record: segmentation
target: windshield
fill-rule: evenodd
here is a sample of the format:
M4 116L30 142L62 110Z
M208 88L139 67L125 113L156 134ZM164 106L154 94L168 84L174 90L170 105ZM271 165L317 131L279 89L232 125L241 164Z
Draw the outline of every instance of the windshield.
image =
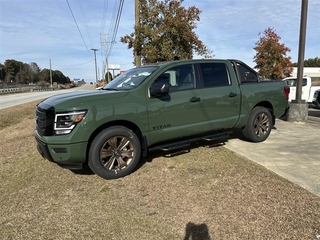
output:
M120 75L106 85L101 89L105 90L129 90L134 89L138 86L150 75L159 67L155 66L150 66L148 67L140 67L131 69Z

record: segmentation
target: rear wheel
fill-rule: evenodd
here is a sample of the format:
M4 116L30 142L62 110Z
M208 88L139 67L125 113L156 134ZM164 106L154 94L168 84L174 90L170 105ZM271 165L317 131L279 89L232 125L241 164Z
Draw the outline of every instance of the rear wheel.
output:
M269 110L263 107L255 107L252 111L245 127L242 132L243 132L244 137L250 141L255 142L261 142L267 139L270 134L271 130L273 126L272 116Z
M95 138L90 146L88 164L92 171L101 177L107 179L113 179L122 177L127 175L133 171L140 159L141 153L141 145L139 139L133 131L127 128L120 126L115 126L106 129L99 133Z

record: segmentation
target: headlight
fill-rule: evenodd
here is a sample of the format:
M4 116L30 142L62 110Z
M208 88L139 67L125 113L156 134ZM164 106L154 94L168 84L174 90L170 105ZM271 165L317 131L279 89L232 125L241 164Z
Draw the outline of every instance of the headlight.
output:
M72 130L84 117L86 113L86 111L76 111L74 112L64 113L60 113L55 115L54 130L56 135L69 134Z

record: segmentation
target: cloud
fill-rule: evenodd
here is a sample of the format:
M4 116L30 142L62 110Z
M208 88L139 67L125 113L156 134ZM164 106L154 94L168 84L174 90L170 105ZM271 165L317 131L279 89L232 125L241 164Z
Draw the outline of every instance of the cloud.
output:
M237 3L227 6L221 4L217 5L212 4L210 8L208 3L202 14L202 22L198 25L199 37L204 39L205 44L211 43L216 50L216 54L224 56L228 55L240 58L245 55L247 59L254 45L259 39L258 34L262 32L269 27L274 28L277 34L281 37L280 41L292 49L292 57L297 62L297 56L300 27L301 1L294 0L282 1L277 1L269 0L268 2L262 1L237 1ZM320 44L319 40L320 34L320 22L318 16L318 12L314 9L320 9L320 2L315 0L309 1L307 38L306 51L306 56L315 57L320 55ZM317 49L311 56L308 49Z

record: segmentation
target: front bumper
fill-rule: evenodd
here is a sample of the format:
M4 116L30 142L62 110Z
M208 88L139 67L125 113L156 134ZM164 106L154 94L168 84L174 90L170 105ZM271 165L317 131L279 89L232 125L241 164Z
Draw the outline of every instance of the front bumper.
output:
M49 144L45 143L39 139L36 134L35 138L37 142L37 149L41 156L46 159L59 165L64 168L73 169L82 169L84 164L86 161L86 156L87 142L70 144L65 144L61 145L55 144Z
M36 137L35 138L37 142L37 149L40 154L43 158L47 159L52 162L54 162L54 161L50 154L47 144L46 144L42 142Z

